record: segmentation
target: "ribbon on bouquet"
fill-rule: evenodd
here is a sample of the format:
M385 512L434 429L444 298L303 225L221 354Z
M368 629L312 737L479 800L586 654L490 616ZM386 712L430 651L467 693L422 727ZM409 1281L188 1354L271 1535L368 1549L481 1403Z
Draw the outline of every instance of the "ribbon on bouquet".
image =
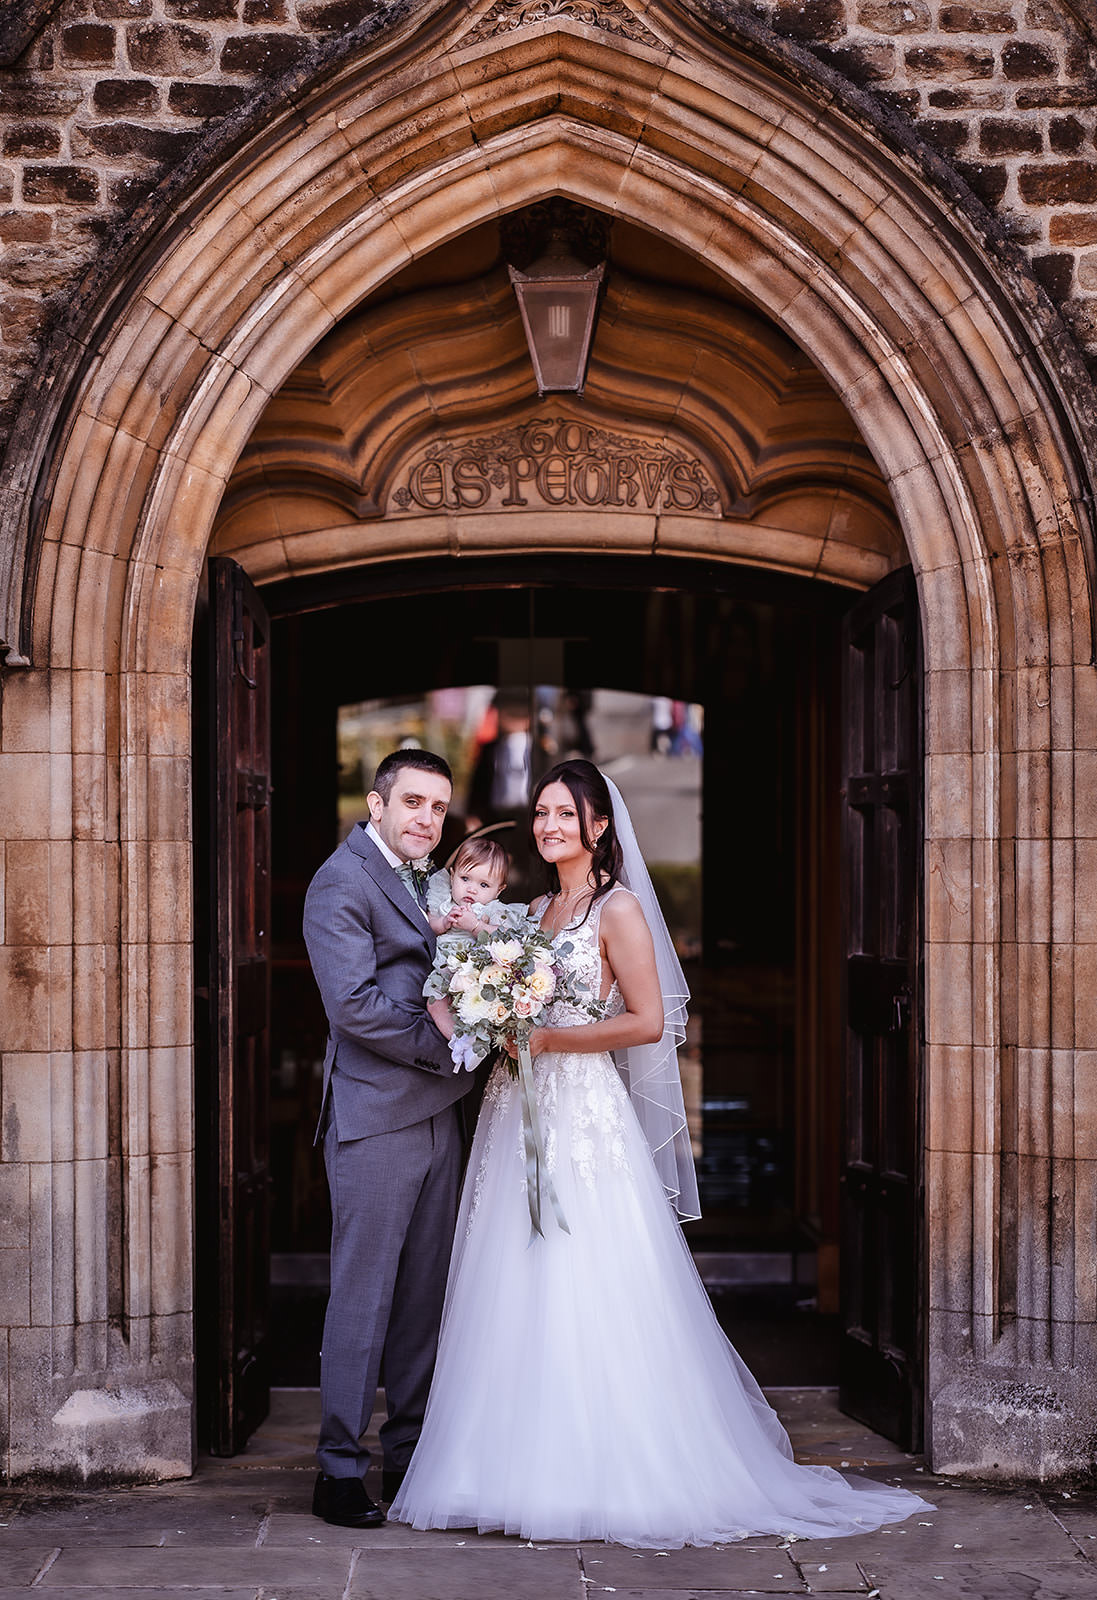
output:
M528 1036L522 1034L518 1040L517 1076L520 1096L526 1175L526 1191L531 1223L531 1242L534 1233L544 1238L541 1222L542 1189L551 1207L560 1230L570 1235L561 1204L546 1165L543 1139L537 1109Z

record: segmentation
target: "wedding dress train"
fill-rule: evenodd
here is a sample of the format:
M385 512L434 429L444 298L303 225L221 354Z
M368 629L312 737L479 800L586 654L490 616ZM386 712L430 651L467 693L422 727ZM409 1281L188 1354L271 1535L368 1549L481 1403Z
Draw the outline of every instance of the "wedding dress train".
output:
M821 1537L864 1532L907 1517L926 1503L904 1490L844 1477L829 1467L796 1465L782 1425L720 1327L659 1179L624 1085L609 1054L549 1053L535 1059L534 1074L547 1163L570 1233L561 1232L545 1208L545 1237L531 1240L518 1087L502 1063L489 1079L462 1194L434 1379L420 1441L390 1515L417 1528L474 1528L541 1540L604 1540L639 1547L705 1545L763 1534ZM570 938L575 962L597 990L602 978L597 928L604 899ZM554 1010L543 1019L557 1026L588 1019ZM621 1008L614 988L608 1004Z

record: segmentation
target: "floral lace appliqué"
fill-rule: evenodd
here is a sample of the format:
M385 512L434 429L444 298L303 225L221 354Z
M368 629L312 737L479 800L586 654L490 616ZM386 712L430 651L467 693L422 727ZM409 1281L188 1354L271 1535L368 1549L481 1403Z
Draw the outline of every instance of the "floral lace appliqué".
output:
M534 1086L545 1144L545 1167L550 1174L558 1169L562 1150L579 1180L592 1191L600 1173L607 1171L630 1173L623 1114L627 1094L609 1053L585 1054L555 1051L538 1056L533 1065ZM525 1198L525 1155L518 1104L518 1088L505 1063L497 1063L485 1091L480 1120L487 1123L473 1186L466 1228L470 1232L482 1197L486 1175L496 1147L499 1131L508 1117L513 1117L513 1149L516 1185ZM598 927L599 904L585 925L560 933L557 942L573 944L566 963L596 995L601 992L602 974ZM546 1008L543 1021L550 1027L586 1023L590 1017L563 1002ZM607 1015L615 1015L623 1006L615 982L606 999Z

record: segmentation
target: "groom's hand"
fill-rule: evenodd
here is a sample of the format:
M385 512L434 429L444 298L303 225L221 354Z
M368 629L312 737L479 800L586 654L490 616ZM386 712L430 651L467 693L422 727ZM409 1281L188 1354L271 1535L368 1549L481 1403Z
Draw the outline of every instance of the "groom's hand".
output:
M453 1013L447 999L437 999L431 1001L427 1006L427 1011L435 1025L447 1041L451 1039L454 1031Z

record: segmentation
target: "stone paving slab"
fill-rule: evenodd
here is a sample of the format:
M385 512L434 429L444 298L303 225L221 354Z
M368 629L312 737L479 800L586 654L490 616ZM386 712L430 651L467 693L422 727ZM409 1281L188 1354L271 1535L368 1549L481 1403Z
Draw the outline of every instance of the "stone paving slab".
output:
M761 1592L802 1592L803 1584L788 1552L775 1543L763 1547L755 1540L748 1544L676 1550L663 1554L651 1551L633 1551L620 1547L583 1545L583 1567L591 1589L680 1591L696 1588L703 1590L755 1589Z
M0 1583L11 1586L30 1585L54 1552L56 1545L48 1544L10 1551L0 1546Z
M353 1552L315 1549L307 1552L207 1546L199 1548L168 1547L155 1549L129 1547L64 1550L38 1586L52 1595L56 1588L112 1587L126 1590L207 1587L256 1588L260 1585L290 1584L341 1595L353 1560Z
M262 1591L257 1585L244 1588L204 1587L187 1588L185 1600L257 1600ZM93 1587L54 1588L50 1590L50 1600L114 1600L120 1586L112 1582L109 1586ZM157 1588L128 1588L124 1590L125 1600L164 1600L165 1590ZM25 1588L14 1589L0 1586L0 1600L32 1600L32 1593ZM329 1592L330 1600L338 1600L338 1591L333 1590ZM271 1597L282 1600L278 1590L272 1588ZM311 1591L311 1600L316 1600L317 1591ZM4 1572L1 1581L8 1577Z
M584 1600L589 1585L582 1584L577 1553L573 1547L534 1548L512 1543L507 1547L475 1547L463 1550L364 1552L357 1557L345 1595L363 1600L516 1600L517 1596L535 1597L539 1600Z
M919 1572L904 1568L868 1569L870 1578L884 1600L932 1600L936 1593L958 1600L1094 1600L1097 1590L1094 1572L1081 1563L1068 1561L1047 1563L1037 1561L992 1568L974 1564L946 1563L933 1565Z
M118 1546L153 1546L183 1540L211 1545L254 1544L267 1514L264 1506L233 1500L228 1504L215 1500L186 1501L161 1496L149 1501L134 1495L90 1503L61 1502L59 1510L48 1503L40 1505L29 1502L6 1527L0 1527L0 1562L6 1550L43 1545Z
M760 1587L712 1590L696 1586L685 1589L657 1590L612 1590L615 1600L745 1600L751 1596L778 1594L782 1593L803 1596L810 1592L802 1585L795 1588L784 1587L774 1582L767 1588ZM592 1586L587 1586L587 1593L600 1595L608 1591L599 1591Z
M868 1570L871 1564L895 1568L901 1563L920 1568L933 1561L955 1563L972 1562L1002 1566L1016 1560L1022 1563L1064 1561L1076 1555L1077 1547L1066 1531L1031 1492L1026 1495L1012 1491L984 1492L966 1485L966 1491L938 1491L939 1511L917 1513L904 1523L890 1525L873 1533L835 1540L797 1541L793 1548L798 1561L854 1560ZM1097 1598L1097 1563L1093 1570L1094 1594Z
M377 1529L357 1530L328 1525L308 1512L298 1513L279 1511L269 1517L262 1539L262 1548L300 1548L313 1547L358 1548L366 1551L375 1550L441 1548L498 1547L514 1549L518 1542L513 1537L500 1534L477 1534L475 1530L440 1530L418 1531L403 1523L388 1521ZM539 1544L536 1548L557 1548Z
M828 1562L795 1562L812 1593L836 1593L865 1592L871 1587L857 1563L841 1559Z

